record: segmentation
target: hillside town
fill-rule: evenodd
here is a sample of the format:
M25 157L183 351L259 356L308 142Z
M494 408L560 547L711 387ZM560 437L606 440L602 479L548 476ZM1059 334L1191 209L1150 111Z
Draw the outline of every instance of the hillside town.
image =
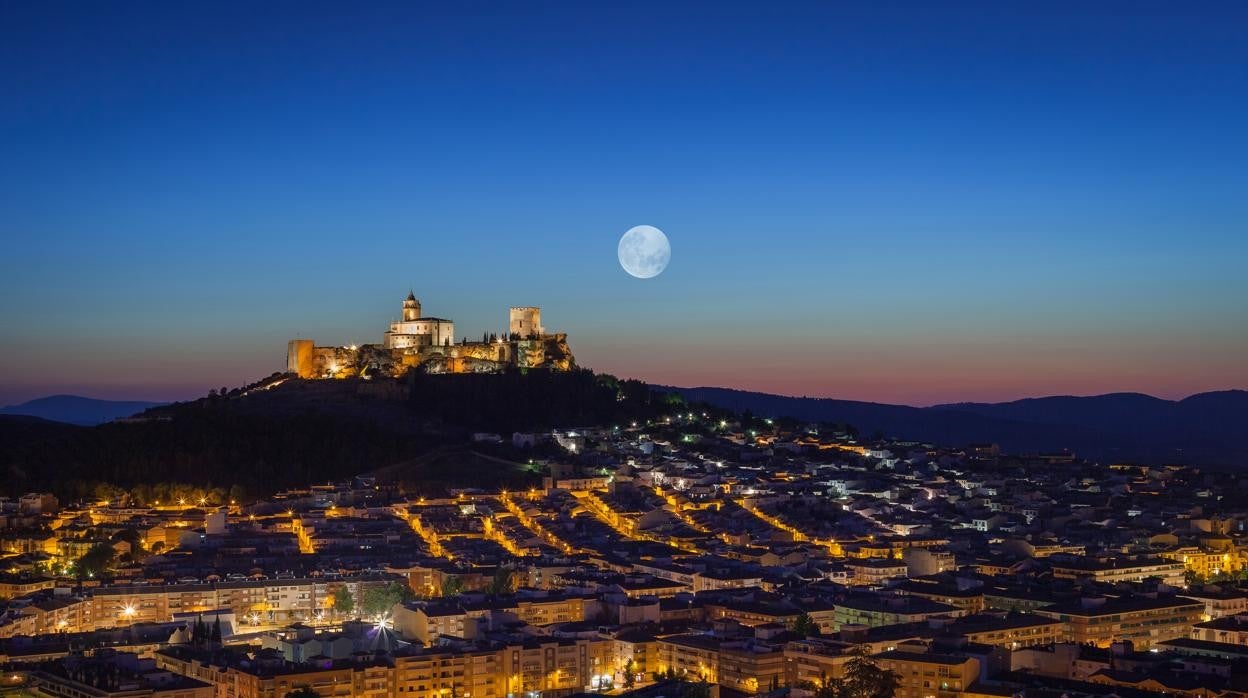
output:
M1248 479L1190 468L1090 463L1071 453L1013 455L986 443L959 448L860 436L845 427L687 411L644 423L564 427L550 432L472 435L475 446L513 455L516 467L534 471L534 486L516 491L464 489L420 497L378 477L362 476L248 501L188 490L171 499L63 502L44 492L0 502L0 651L5 695L279 698L294 695L535 698L584 694L828 696L869 674L901 698L1004 696L1239 696L1248 691L1248 510L1241 502Z

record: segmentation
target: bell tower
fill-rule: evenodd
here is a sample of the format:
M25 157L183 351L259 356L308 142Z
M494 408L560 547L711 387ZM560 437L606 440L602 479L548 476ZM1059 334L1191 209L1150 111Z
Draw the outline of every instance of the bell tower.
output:
M415 321L421 317L421 303L415 298L414 293L410 291L403 304L403 313L402 317L404 322Z

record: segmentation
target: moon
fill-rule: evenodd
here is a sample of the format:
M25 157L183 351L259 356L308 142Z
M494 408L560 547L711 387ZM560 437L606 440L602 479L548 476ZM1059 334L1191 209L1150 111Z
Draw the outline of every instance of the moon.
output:
M663 272L670 260L671 248L667 236L658 228L648 225L639 225L628 230L620 239L618 246L618 258L621 266L629 274L636 278L645 279L652 278Z

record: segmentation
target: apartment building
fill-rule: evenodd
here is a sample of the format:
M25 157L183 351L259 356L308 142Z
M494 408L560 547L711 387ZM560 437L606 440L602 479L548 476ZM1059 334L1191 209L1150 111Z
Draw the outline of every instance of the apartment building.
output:
M872 659L880 668L892 671L898 676L899 687L894 694L895 698L931 698L935 696L948 696L966 692L970 685L978 678L980 671L979 661L975 658L931 653L922 653L899 650L894 650L875 655Z
M859 625L869 627L874 627L923 621L940 616L956 616L965 615L966 611L950 604L941 603L917 596L885 596L863 595L837 600L834 614L837 628L847 625Z
M1084 579L1107 584L1130 582L1141 582L1145 580L1155 578L1170 586L1181 587L1185 584L1185 567L1183 562L1160 557L1148 556L1131 557L1119 556L1094 558L1055 555L1049 557L1053 577L1060 579Z
M1115 641L1128 640L1134 643L1135 648L1145 650L1162 641L1188 637L1194 625L1200 622L1204 609L1203 602L1183 597L1165 597L1153 598L1143 596L1115 598L1087 598L1050 605L1036 610L1037 614L1056 619L1066 624L1069 640L1074 643L1108 647Z
M339 580L313 579L270 579L158 585L128 585L87 588L82 595L52 597L35 601L24 607L19 614L0 620L0 638L22 635L88 631L135 624L169 622L177 614L227 610L234 613L242 622L284 623L304 621L331 607L332 590L343 585L358 599L369 586L387 584L389 579L382 576L358 576Z
M362 696L366 698L401 695L407 698L444 698L455 695L488 698L536 694L556 697L586 691L604 676L615 677L614 642L606 639L527 638L513 643L463 644L425 648L409 646L395 652L389 660L323 660L294 664L286 661L278 651L266 649L253 658L243 654L212 654L175 646L155 653L158 668L213 684L218 694L235 698L282 698L289 692L307 686L322 696Z
M765 692L784 683L786 677L784 645L752 639L729 639L697 634L682 634L659 638L658 642L659 670L674 669L677 673L704 680L728 688L752 694Z

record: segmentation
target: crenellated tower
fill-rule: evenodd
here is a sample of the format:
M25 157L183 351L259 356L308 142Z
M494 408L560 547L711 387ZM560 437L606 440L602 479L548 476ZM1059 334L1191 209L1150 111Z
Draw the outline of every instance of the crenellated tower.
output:
M518 335L522 340L531 336L540 338L544 333L544 329L541 324L541 311L539 307L523 306L512 306L509 312L509 332L514 335Z

